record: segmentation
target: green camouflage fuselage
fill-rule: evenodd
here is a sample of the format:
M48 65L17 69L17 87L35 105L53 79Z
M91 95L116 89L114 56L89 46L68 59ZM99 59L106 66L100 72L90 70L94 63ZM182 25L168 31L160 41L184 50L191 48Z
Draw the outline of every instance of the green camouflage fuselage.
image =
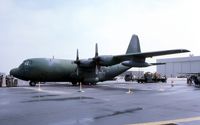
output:
M96 43L95 50L95 55L93 58L85 59L79 59L79 54L77 49L76 60L51 59L47 58L38 58L28 59L23 62L19 67L11 70L9 74L20 79L30 81L30 85L35 85L31 82L62 82L66 81L71 82L74 86L77 82L90 83L96 83L100 81L104 81L113 79L116 76L120 74L133 67L146 67L154 65L166 64L164 63L149 63L145 61L147 57L148 58L156 56L172 54L179 53L189 52L188 50L184 49L165 50L161 51L147 52L142 53L140 47L139 39L137 35L133 35L130 41L129 45L125 54L119 55L98 55L98 47Z
M95 67L91 68L80 68L79 71L79 75L77 75L77 66L74 62L73 60L56 59L40 58L36 58L32 59L28 59L23 62L19 67L12 70L10 74L11 74L16 77L23 80L41 82L66 82L64 81L71 82L82 82L95 83L100 81L111 80L111 79L129 69L131 68L120 64L115 65L107 67L101 67L101 69L97 75L95 72Z

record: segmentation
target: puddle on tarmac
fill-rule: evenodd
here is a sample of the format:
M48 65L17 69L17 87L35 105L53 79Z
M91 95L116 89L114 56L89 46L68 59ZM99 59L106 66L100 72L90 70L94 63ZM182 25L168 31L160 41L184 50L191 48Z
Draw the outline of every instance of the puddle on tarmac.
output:
M33 100L23 101L21 102L24 103L35 102L48 101L63 101L76 100L80 100L91 99L95 99L91 97L69 97L65 98L67 97L63 98L49 98L51 99L47 98L49 99L45 98L47 99L43 98L40 98L40 96L36 96L39 98Z
M166 124L159 124L162 125L179 125L174 123L173 123L170 123Z
M144 108L139 107L138 108L128 109L121 111L116 111L111 114L104 115L95 117L94 119L100 119L108 117L110 117L114 116L128 113L132 113L136 111L142 110Z
M38 98L49 97L60 96L58 95L38 95L36 96L32 96L32 98Z

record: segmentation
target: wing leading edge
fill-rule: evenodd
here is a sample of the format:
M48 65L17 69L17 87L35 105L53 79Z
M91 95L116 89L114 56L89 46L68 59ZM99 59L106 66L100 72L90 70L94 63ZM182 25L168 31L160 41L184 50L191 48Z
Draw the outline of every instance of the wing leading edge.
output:
M158 51L150 52L136 53L132 53L121 55L117 55L113 57L115 58L122 61L129 60L136 58L147 58L157 56L159 56L173 54L181 53L190 52L189 50L183 49L173 49L175 50L170 50Z

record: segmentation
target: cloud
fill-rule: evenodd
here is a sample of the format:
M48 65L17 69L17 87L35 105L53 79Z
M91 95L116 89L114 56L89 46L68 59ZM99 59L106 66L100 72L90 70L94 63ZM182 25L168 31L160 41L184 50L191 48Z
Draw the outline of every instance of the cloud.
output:
M34 57L52 57L53 55L58 58L67 58L74 59L75 57L76 49L79 48L81 58L86 58L94 56L94 46L97 41L99 44L99 54L120 54L125 53L127 47L131 36L134 33L139 35L141 43L141 47L143 51L151 51L175 48L186 48L192 50L195 55L199 53L199 49L193 46L199 42L200 18L198 15L199 9L199 4L198 0L174 0L164 1L158 0L152 1L144 0L140 1L134 0L113 0L93 1L87 0L81 1L70 1L60 0L56 1L52 0L48 1L33 0L21 0L17 1L11 0L2 0L0 3L0 42L3 47L0 51L0 53L4 53L0 57L3 61L0 62L0 71L8 72L10 68L15 67L21 63L23 59Z

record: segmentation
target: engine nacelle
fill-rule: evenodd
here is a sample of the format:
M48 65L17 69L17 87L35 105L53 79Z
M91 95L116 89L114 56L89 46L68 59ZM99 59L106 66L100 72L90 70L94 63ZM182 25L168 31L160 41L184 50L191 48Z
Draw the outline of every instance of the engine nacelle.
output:
M87 60L80 60L79 65L81 67L86 68L93 67L95 65L93 61L94 60L89 59Z
M99 65L104 66L109 66L119 63L117 62L113 59L113 56L101 56L97 59L99 59Z
M145 62L141 62L129 61L126 61L122 62L122 65L130 67L147 67L152 65L150 64Z

